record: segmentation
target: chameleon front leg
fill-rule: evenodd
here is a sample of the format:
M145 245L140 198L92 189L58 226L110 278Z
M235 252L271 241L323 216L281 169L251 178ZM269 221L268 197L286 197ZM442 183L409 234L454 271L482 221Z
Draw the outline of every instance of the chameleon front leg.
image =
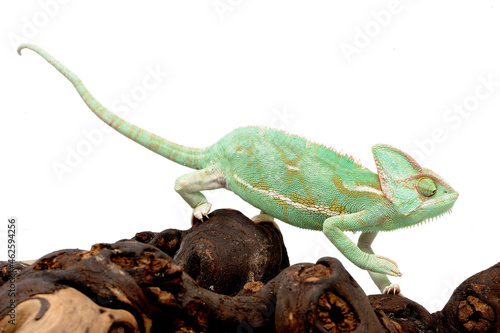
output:
M387 276L387 275L370 271L368 271L370 276L379 289L381 293L388 294L392 293L395 294L400 294L400 289L399 284L391 283ZM370 254L374 254L371 245L378 233L379 232L363 232L360 236L358 240L358 247L364 252Z
M395 276L402 276L395 262L385 257L364 252L349 238L343 232L343 230L359 230L368 225L373 225L378 218L367 210L356 213L333 216L324 221L323 228L323 232L327 237L347 259L359 267L373 272Z
M184 175L177 178L175 184L175 189L181 196L193 209L193 216L202 221L203 216L207 216L211 208L211 205L200 191L225 188L226 184L226 180L222 171L216 166L210 166L210 167Z

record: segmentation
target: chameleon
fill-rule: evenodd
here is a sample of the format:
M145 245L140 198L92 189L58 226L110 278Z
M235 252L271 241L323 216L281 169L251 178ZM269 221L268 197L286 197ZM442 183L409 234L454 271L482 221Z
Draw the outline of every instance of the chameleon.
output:
M174 162L195 170L176 179L174 189L193 209L193 216L201 221L210 211L211 205L201 191L219 189L228 189L261 211L253 220L257 223L265 221L274 223L274 218L297 227L322 231L333 245L349 260L361 269L367 270L376 285L382 293L400 293L400 286L390 282L388 275L398 277L402 275L396 262L388 258L374 253L371 246L378 232L389 231L416 225L450 212L459 195L445 180L432 171L421 167L410 155L389 145L377 144L372 147L377 173L372 172L348 155L326 146L283 131L266 127L251 126L238 128L223 137L216 143L205 148L193 148L174 143L130 123L113 113L96 100L76 75L40 47L29 43L18 46L18 54L24 48L30 49L40 55L70 81L86 104L101 120L121 134L154 152ZM357 245L344 232L361 232Z

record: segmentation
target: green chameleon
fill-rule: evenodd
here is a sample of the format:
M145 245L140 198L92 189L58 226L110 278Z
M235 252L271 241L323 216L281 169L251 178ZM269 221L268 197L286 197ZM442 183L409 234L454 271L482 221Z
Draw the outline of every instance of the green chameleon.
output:
M376 144L372 149L378 173L374 173L355 162L352 158L327 147L279 130L259 127L246 127L236 129L211 146L203 149L191 148L176 144L135 126L114 114L100 104L89 92L77 76L41 48L31 44L23 44L18 49L18 53L25 48L33 50L50 63L72 83L89 108L103 121L123 135L166 158L197 171L178 177L174 188L193 209L193 215L200 220L210 212L211 205L200 191L222 188L230 190L262 212L254 218L254 222L271 221L275 218L301 228L321 230L345 257L359 267L368 271L380 291L386 293L400 293L399 286L390 282L386 275L401 276L397 264L388 258L374 254L370 246L379 231L387 231L415 225L450 211L458 197L458 193L434 172L420 167L415 160L405 153L387 145ZM357 245L345 235L345 231L362 232Z

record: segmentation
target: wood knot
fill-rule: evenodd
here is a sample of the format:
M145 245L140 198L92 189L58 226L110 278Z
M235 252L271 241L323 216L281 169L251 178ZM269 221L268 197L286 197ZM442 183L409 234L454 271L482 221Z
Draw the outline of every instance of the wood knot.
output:
M317 264L310 267L304 268L303 270L299 271L299 276L303 281L308 282L315 282L321 279L330 277L332 275L332 271L331 268L321 264Z
M480 299L476 297L472 296L468 296L466 300L460 301L457 312L457 316L459 321L466 330L470 332L487 332L492 326L495 321L495 312L491 306Z
M356 314L349 303L342 298L329 291L328 291L321 295L318 301L318 309L317 307L319 321L323 327L328 332L352 332L357 328L359 321Z

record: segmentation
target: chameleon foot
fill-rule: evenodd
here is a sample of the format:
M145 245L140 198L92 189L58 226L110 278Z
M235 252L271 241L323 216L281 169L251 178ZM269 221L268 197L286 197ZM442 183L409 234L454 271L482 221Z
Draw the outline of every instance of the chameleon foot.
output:
M211 204L207 202L195 207L193 211L193 216L197 219L201 221L202 221L204 216L207 217L208 217L208 212L209 214L211 208Z
M391 283L390 285L385 287L383 291L383 294L392 294L397 295L401 293L401 290L399 285L395 283Z
M380 273L399 277L403 275L399 270L396 262L390 259L383 256L377 255L369 255L373 256L370 265L365 268L373 272Z
M253 217L251 219L255 224L264 223L269 223L273 224L273 226L279 230L279 226L275 222L273 217L263 212L260 213L260 214Z

